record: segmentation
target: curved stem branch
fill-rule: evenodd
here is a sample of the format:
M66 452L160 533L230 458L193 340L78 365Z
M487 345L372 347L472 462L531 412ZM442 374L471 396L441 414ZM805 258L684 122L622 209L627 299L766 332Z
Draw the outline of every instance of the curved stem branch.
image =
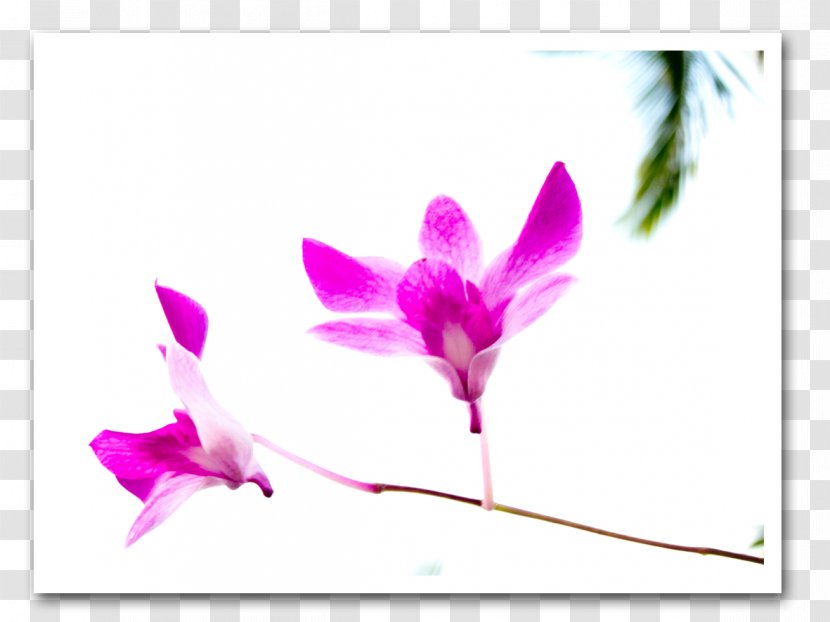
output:
M291 461L300 466L337 483L366 492L375 493L382 492L376 487L379 485L362 482L343 476L323 468L301 457L278 446L267 439L256 434L252 434L252 439L256 442L271 450L275 453Z
M513 507L501 504L495 504L494 510L526 517L577 529L600 535L650 546L685 552L725 557L764 565L764 558L707 547L699 547L678 545L631 536L594 527L571 521Z
M377 488L376 495L385 492L400 492L418 494L436 497L476 506L481 507L482 500L434 490L415 487L381 483L375 485Z
M386 492L398 492L425 495L476 506L484 507L482 500L424 488L391 484L362 482L338 474L323 468L280 447L258 435L252 435L254 441L266 447L281 456L315 473L342 485L375 494ZM599 535L655 547L684 552L724 557L764 565L764 558L713 548L678 545L631 536L567 520L498 503L495 503L492 508L494 510L590 532Z

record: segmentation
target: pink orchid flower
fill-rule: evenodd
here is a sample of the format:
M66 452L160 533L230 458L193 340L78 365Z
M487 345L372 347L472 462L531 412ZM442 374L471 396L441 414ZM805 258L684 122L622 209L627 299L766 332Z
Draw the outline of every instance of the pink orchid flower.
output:
M156 291L175 339L169 346L158 346L165 357L172 388L186 408L174 411L176 422L150 432L137 434L104 430L90 444L101 463L115 475L121 485L140 499L145 505L129 532L126 544L130 545L161 523L196 491L223 484L234 490L247 481L257 484L268 498L273 492L267 477L254 457L252 435L216 402L206 385L199 368L199 364L207 334L208 318L203 308L192 299L176 291L156 284Z
M418 240L424 256L405 269L391 260L373 257L352 257L314 239L303 240L304 266L316 294L325 307L336 312L383 312L393 316L389 319L364 317L328 322L312 328L310 332L324 341L378 355L420 355L449 382L453 397L469 403L472 433L480 433L482 425L479 402L503 344L543 315L574 281L571 276L552 272L576 253L581 240L581 208L576 189L563 164L558 161L547 176L517 241L482 270L481 242L468 216L453 199L440 195L428 205Z

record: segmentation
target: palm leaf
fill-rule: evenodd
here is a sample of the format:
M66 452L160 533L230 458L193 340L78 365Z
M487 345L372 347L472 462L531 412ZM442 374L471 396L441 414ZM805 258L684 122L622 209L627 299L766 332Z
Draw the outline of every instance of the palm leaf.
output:
M650 133L651 145L643 157L639 166L633 200L623 219L634 222L634 233L648 237L678 205L688 179L696 173L699 142L705 133L708 109L717 101L728 108L731 104L732 92L726 77L721 74L712 59L705 52L685 51L651 51L638 54L645 78L638 106L647 119L653 119L653 127ZM715 57L732 77L747 87L746 80L724 55ZM708 93L715 93L715 98L708 97Z
M756 540L752 544L749 548L763 548L765 540L764 535L764 529L762 526L760 529L760 533Z

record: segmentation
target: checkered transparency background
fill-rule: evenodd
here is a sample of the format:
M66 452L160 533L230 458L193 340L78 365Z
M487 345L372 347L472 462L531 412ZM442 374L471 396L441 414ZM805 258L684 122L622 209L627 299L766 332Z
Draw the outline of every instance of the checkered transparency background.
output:
M304 620L413 622L419 620L531 622L549 620L581 622L631 620L635 622L736 620L756 622L830 620L830 159L830 0L419 0L0 0L0 620L48 622L85 621L249 621ZM31 430L32 274L31 31L594 31L780 31L784 32L783 148L784 320L784 595L747 597L708 595L635 596L552 596L402 595L260 596L214 595L32 597L31 588L32 437Z

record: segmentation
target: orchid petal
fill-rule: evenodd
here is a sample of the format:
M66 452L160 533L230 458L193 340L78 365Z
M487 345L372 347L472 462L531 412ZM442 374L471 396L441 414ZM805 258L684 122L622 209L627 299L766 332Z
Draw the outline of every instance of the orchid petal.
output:
M472 282L468 281L466 285L467 298L469 303L466 308L464 329L479 351L491 345L499 337L493 321L496 317L482 302L480 292Z
M478 400L483 394L488 380L495 366L500 350L498 342L497 343L478 353L474 356L470 364L468 376L467 389L467 400L472 403Z
M189 297L174 290L160 285L156 282L156 291L169 325L177 342L186 349L197 357L201 358L206 339L208 327L208 317L203 307Z
M482 269L480 240L471 221L461 207L450 197L438 196L428 205L419 237L420 247L425 257L441 260L454 268L464 280L477 280Z
M167 347L167 360L170 380L173 390L186 407L197 431L202 446L210 458L220 466L224 475L236 482L245 481L245 472L252 457L252 441L251 436L242 425L221 407L210 394L200 370L198 359L189 352L174 342Z
M360 263L371 270L377 276L386 282L391 283L393 289L403 276L405 272L405 268L395 261L382 257L369 256L367 257L360 257L354 258Z
M364 317L321 324L310 329L309 333L327 342L372 354L389 356L406 355L423 355L427 354L421 334L416 329L398 320L365 318Z
M116 477L117 481L127 490L139 498L142 502L146 502L157 483L157 478L129 479L128 478Z
M499 340L500 344L526 328L544 314L567 290L576 280L567 274L555 274L538 280L511 300L505 309L502 320L502 336Z
M441 329L446 321L459 321L462 312L467 303L464 283L454 268L442 261L426 258L413 263L397 286L397 297L398 305L407 318L408 323L423 331L425 327L433 325Z
M403 272L403 268L390 261L377 258L356 259L318 241L311 239L303 239L303 259L306 271L316 294L325 307L333 311L346 312L388 311L396 309L396 284Z
M154 480L163 474L171 471L203 475L222 475L208 470L203 466L192 461L188 456L198 452L199 440L196 429L187 414L182 411L176 411L177 422L151 432L135 434L105 430L96 436L90 444L101 464L120 479L129 480ZM135 485L143 491L144 486ZM134 494L140 495L125 485Z
M129 531L126 543L128 547L145 534L159 525L196 492L202 489L221 484L223 482L216 478L187 474L174 475L170 474L163 477L154 488L147 499L143 509Z
M449 384L452 396L459 400L467 401L467 394L458 372L446 359L435 356L428 356L423 359L428 364L446 380Z
M572 257L578 249L582 234L580 201L575 187L563 164L558 161L552 169L542 187L525 224L514 246L500 254L486 269L481 288L483 297L489 309L494 309L523 285L530 282L551 271Z
M476 354L470 364L468 379L468 400L472 402L480 398L484 391L487 382L495 366L501 347L506 341L541 317L565 292L576 279L566 274L557 274L549 277L540 279L506 305L502 320L502 335L494 344Z

